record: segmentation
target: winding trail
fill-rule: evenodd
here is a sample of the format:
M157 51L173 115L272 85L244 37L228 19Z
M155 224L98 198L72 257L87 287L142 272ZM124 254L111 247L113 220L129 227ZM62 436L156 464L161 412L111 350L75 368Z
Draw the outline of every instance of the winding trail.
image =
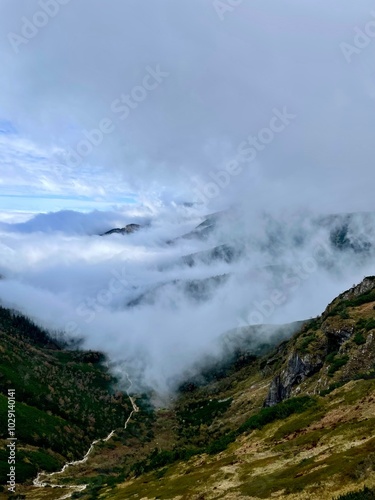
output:
M58 499L60 500L69 499L73 493L82 491L87 488L88 484L78 485L71 485L73 486L66 485L52 484L49 480L55 476L64 473L68 468L83 464L87 461L94 449L96 444L102 442L106 442L112 438L115 433L114 429L104 438L94 440L91 444L89 449L82 459L66 463L61 470L52 473L40 472L33 481L33 486L40 488L48 487L55 488L69 489L70 491ZM134 400L129 394L129 391L133 383L126 372L125 374L130 384L126 393L132 405L132 410L125 422L124 429L126 429L134 413L140 411Z

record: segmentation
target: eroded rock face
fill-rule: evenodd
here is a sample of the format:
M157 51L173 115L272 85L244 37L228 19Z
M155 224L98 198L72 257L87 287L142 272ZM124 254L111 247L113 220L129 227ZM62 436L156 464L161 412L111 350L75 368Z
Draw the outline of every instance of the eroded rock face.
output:
M282 382L279 374L272 381L270 385L269 392L265 401L264 406L266 407L275 405L283 400L288 397L287 391Z
M337 351L354 333L354 326L347 325L338 327L329 323L325 322L322 326L322 330L326 336L328 344L327 347L327 352Z
M302 382L305 378L310 376L319 370L323 365L323 360L318 357L314 360L308 355L301 357L299 353L293 351L287 360L287 364L280 374L275 377L271 383L268 395L264 404L264 406L273 406L290 396L293 386L294 386Z
M368 335L365 344L359 346L350 340L356 333L357 316L351 317L345 309L347 307L359 307L363 304L375 301L375 275L364 278L362 282L338 296L326 309L320 317L316 318L314 326L309 330L310 336L313 336L314 346L307 354L304 353L303 342L304 337L302 332L302 343L296 339L291 342L289 354L286 359L281 370L274 378L271 383L264 406L272 406L291 396L303 381L320 370L325 363L329 353L339 357L345 355L348 359L343 368L340 377L348 379L352 374L362 370L368 370L372 368L375 355L375 339L373 343L373 334ZM362 297L363 300L354 300ZM327 362L328 367L332 360Z
M362 282L355 286L354 286L350 289L339 296L340 299L346 300L354 298L369 292L370 291L374 289L375 285L375 277L373 276L368 276L370 277L365 277Z

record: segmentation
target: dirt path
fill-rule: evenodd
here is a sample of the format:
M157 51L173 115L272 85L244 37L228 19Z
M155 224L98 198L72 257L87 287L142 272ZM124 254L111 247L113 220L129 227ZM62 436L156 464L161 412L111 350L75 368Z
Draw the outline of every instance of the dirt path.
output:
M40 472L34 480L33 485L38 488L50 487L53 488L69 489L70 491L58 499L61 500L67 499L71 497L73 493L82 491L86 489L88 485L87 484L81 485L63 485L53 484L49 481L55 476L64 473L69 468L83 464L87 461L94 449L96 444L102 442L106 442L112 438L116 430L112 430L105 438L94 440L89 449L82 459L76 461L68 462L63 466L61 470L52 473ZM129 394L132 383L127 373L126 375L130 383L127 393L132 406L132 410L125 422L124 429L126 429L134 413L140 411L133 398Z

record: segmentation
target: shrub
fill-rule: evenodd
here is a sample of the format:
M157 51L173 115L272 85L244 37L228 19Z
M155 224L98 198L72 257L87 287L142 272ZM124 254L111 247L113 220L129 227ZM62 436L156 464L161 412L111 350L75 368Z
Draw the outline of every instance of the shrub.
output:
M328 375L332 376L332 375L348 362L349 358L349 356L345 355L341 357L334 356L330 366L328 370Z
M350 317L347 311L347 308L345 307L340 311L339 315L341 319L349 319Z
M145 459L134 464L131 469L137 477L142 474L153 470L162 468L179 460L188 460L194 455L204 452L200 449L190 448L176 448L172 450L158 450L156 447L153 452Z
M367 342L365 338L361 332L357 332L353 338L353 340L357 345L361 345Z
M182 410L179 414L179 419L185 428L187 425L196 427L202 424L210 425L215 418L225 412L231 404L233 398L228 398L227 400L223 401L214 399L210 400L202 400L197 402L191 403Z
M365 486L363 489L356 492L352 492L345 494L341 495L338 497L336 497L336 500L375 500L375 491L372 489L370 489Z
M206 447L194 448L176 448L172 450L158 450L156 447L153 452L145 459L136 463L131 467L131 471L137 476L150 471L163 468L170 464L179 460L187 460L195 455L204 453L215 454L225 450L230 443L234 442L237 436L247 431L261 428L267 424L279 419L283 419L295 413L302 413L316 403L315 399L308 396L302 396L289 399L278 404L272 407L264 408L259 412L248 419L240 428L235 431L231 431L224 434L210 443Z
M368 331L375 328L375 320L374 318L366 319L362 318L358 320L356 324L356 328L363 330Z
M236 437L236 433L234 432L229 432L218 439L214 441L208 446L207 451L210 454L215 454L225 450L228 446L231 443L235 441Z
M333 362L338 352L339 351L335 351L330 353L326 356L325 361L330 364L331 363Z
M330 384L328 388L321 391L320 391L319 395L323 397L329 394L336 389L340 387L341 387L347 383L346 381L341 381L331 384Z
M325 316L326 318L332 316L344 314L345 315L346 308L351 307L357 307L366 303L375 301L375 290L371 290L371 291L354 298L350 300L344 300L337 305Z
M344 304L349 307L355 307L367 303L375 301L375 290L372 290L368 292L352 299L353 300L348 300L344 301Z
M308 396L302 396L289 399L271 407L264 408L257 414L251 417L239 428L238 433L242 433L249 430L260 429L269 423L280 419L284 419L295 413L301 413L310 407L315 404L315 400Z
M308 325L308 328L314 331L318 330L320 326L321 321L320 321L319 317L318 317L309 321L307 327Z
M300 350L303 352L305 352L306 351L308 346L315 340L315 336L313 335L308 335L308 336L303 338L300 346Z
M355 381L356 380L361 380L359 379L366 380L370 380L375 379L375 370L370 370L372 371L357 374L353 377Z

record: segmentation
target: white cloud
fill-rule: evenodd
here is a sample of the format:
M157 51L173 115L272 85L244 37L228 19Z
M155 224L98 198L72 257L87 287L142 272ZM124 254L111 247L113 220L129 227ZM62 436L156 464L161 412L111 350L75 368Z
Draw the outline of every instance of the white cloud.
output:
M23 138L16 133L0 133L0 157L1 171L0 184L2 196L34 197L39 199L51 197L74 200L95 200L98 205L104 201L114 203L119 201L123 202L134 197L130 192L122 176L117 172L109 177L105 169L96 167L77 168L61 163L62 150L56 147L37 146L35 142Z
M342 56L339 43L352 38L354 27L368 22L373 5L370 0L361 0L343 5L342 1L303 3L292 0L284 2L255 0L250 3L243 2L221 22L211 2L196 0L155 2L151 0L121 2L113 0L110 7L97 0L70 1L15 55L7 39L8 32L21 32L23 15L30 20L41 5L36 0L2 1L0 28L3 44L0 48L1 66L8 69L0 76L0 102L3 116L17 125L21 134L46 148L74 148L87 131L94 129L106 117L113 121L115 129L87 158L77 174L75 190L100 195L101 187L107 194L116 188L118 171L132 190L173 194L188 198L193 196L192 176L198 174L208 181L207 173L214 168L221 168L236 155L238 145L250 135L256 135L267 123L274 107L286 107L298 117L294 125L274 140L259 158L262 182L254 187L251 178L240 175L220 196L225 203L249 196L259 196L258 207L271 189L274 193L273 204L283 206L293 203L318 204L325 210L363 210L372 208L371 184L366 179L372 173L374 115L372 111L372 91L367 81L373 80L372 62L375 46L371 43L350 66ZM122 121L111 110L112 101L142 83L147 66L157 67L169 73L168 78L133 109L129 117ZM54 180L40 172L38 181L42 189L51 189ZM95 164L105 168L108 173L106 182L94 173ZM90 174L101 181L89 183ZM68 188L63 180L61 189Z
M331 299L367 274L374 274L372 249L368 255L350 250L337 251L330 246L329 231L336 226L334 220L317 225L312 216L258 217L256 225L242 217L225 219L207 240L180 239L173 245L166 242L194 228L200 219L196 210L175 206L154 208L153 214L148 208L137 207L125 212L80 214L62 213L39 216L23 224L2 225L0 253L1 259L0 273L6 277L0 281L0 299L8 306L16 307L51 329L64 329L75 337L83 336L86 347L105 351L113 362L124 362L137 380L164 391L205 354L220 353L219 337L222 333L247 323L262 322L275 324L304 319L319 314ZM209 249L224 241L245 246L245 252L239 260L232 263L209 260L190 267L180 260L183 256ZM198 301L183 287L183 282L223 275L231 275L221 286L212 288L205 300ZM374 230L368 231L368 224L373 224L373 217L363 215L352 221L348 235L354 243L362 244L364 235L374 246L375 240ZM92 233L105 229L116 221L124 225L135 221L146 223L142 230L127 236L115 235L103 238ZM151 293L152 300L129 307L129 302L140 297L144 293ZM275 291L283 297L280 304L272 303ZM236 232L235 224L242 230Z
M5 0L0 3L0 65L7 70L0 72L1 180L3 213L7 202L20 211L48 211L56 207L90 209L94 202L102 212L45 214L22 223L7 224L9 214L2 215L1 271L8 279L0 282L0 296L53 327L65 327L68 321L76 324L90 347L99 347L132 365L144 365L144 380L163 386L204 351L215 349L218 334L255 311L255 302L268 301L272 290L284 281L280 268L308 260L317 239L327 236L328 229L312 223L309 211L327 213L373 210L374 98L373 42L347 65L339 44L352 39L354 27L368 23L373 1L363 0L343 4L342 0L303 2L299 0L243 2L220 20L211 1L191 0L157 2L153 0L69 1L15 53L7 34L22 33L23 26L40 8L40 0ZM199 210L181 205L196 196L195 189L217 181L216 173L237 157L239 145L267 135L262 130L270 125L274 109L285 109L296 117L286 129L257 150L256 160L230 179L201 211L237 203L243 211L203 242L182 239L174 246L164 242L188 231L199 221ZM329 299L371 270L357 261L354 249L337 254L329 266L298 280L298 294L289 292L286 306L276 308L266 321L290 321L319 313ZM160 288L153 305L124 309L126 302L168 280L204 278L230 272L232 277L204 304L194 304L177 283ZM191 268L181 265L179 257L230 241L248 248L244 258L237 263L202 262ZM78 166L68 161L67 152L109 119L114 131L105 135ZM134 221L151 222L149 227L128 237L101 238L91 234ZM102 303L115 271L126 274L124 287L97 311L99 292ZM158 68L169 75L145 96L141 88L148 68ZM130 111L123 121L111 106L116 98L125 103L131 95ZM356 220L356 230L373 240L371 221L364 232ZM127 196L137 198L133 206L120 207ZM95 310L95 319L87 324L88 310ZM263 213L278 214L275 221ZM306 237L299 246L299 231ZM300 218L292 215L300 209Z

